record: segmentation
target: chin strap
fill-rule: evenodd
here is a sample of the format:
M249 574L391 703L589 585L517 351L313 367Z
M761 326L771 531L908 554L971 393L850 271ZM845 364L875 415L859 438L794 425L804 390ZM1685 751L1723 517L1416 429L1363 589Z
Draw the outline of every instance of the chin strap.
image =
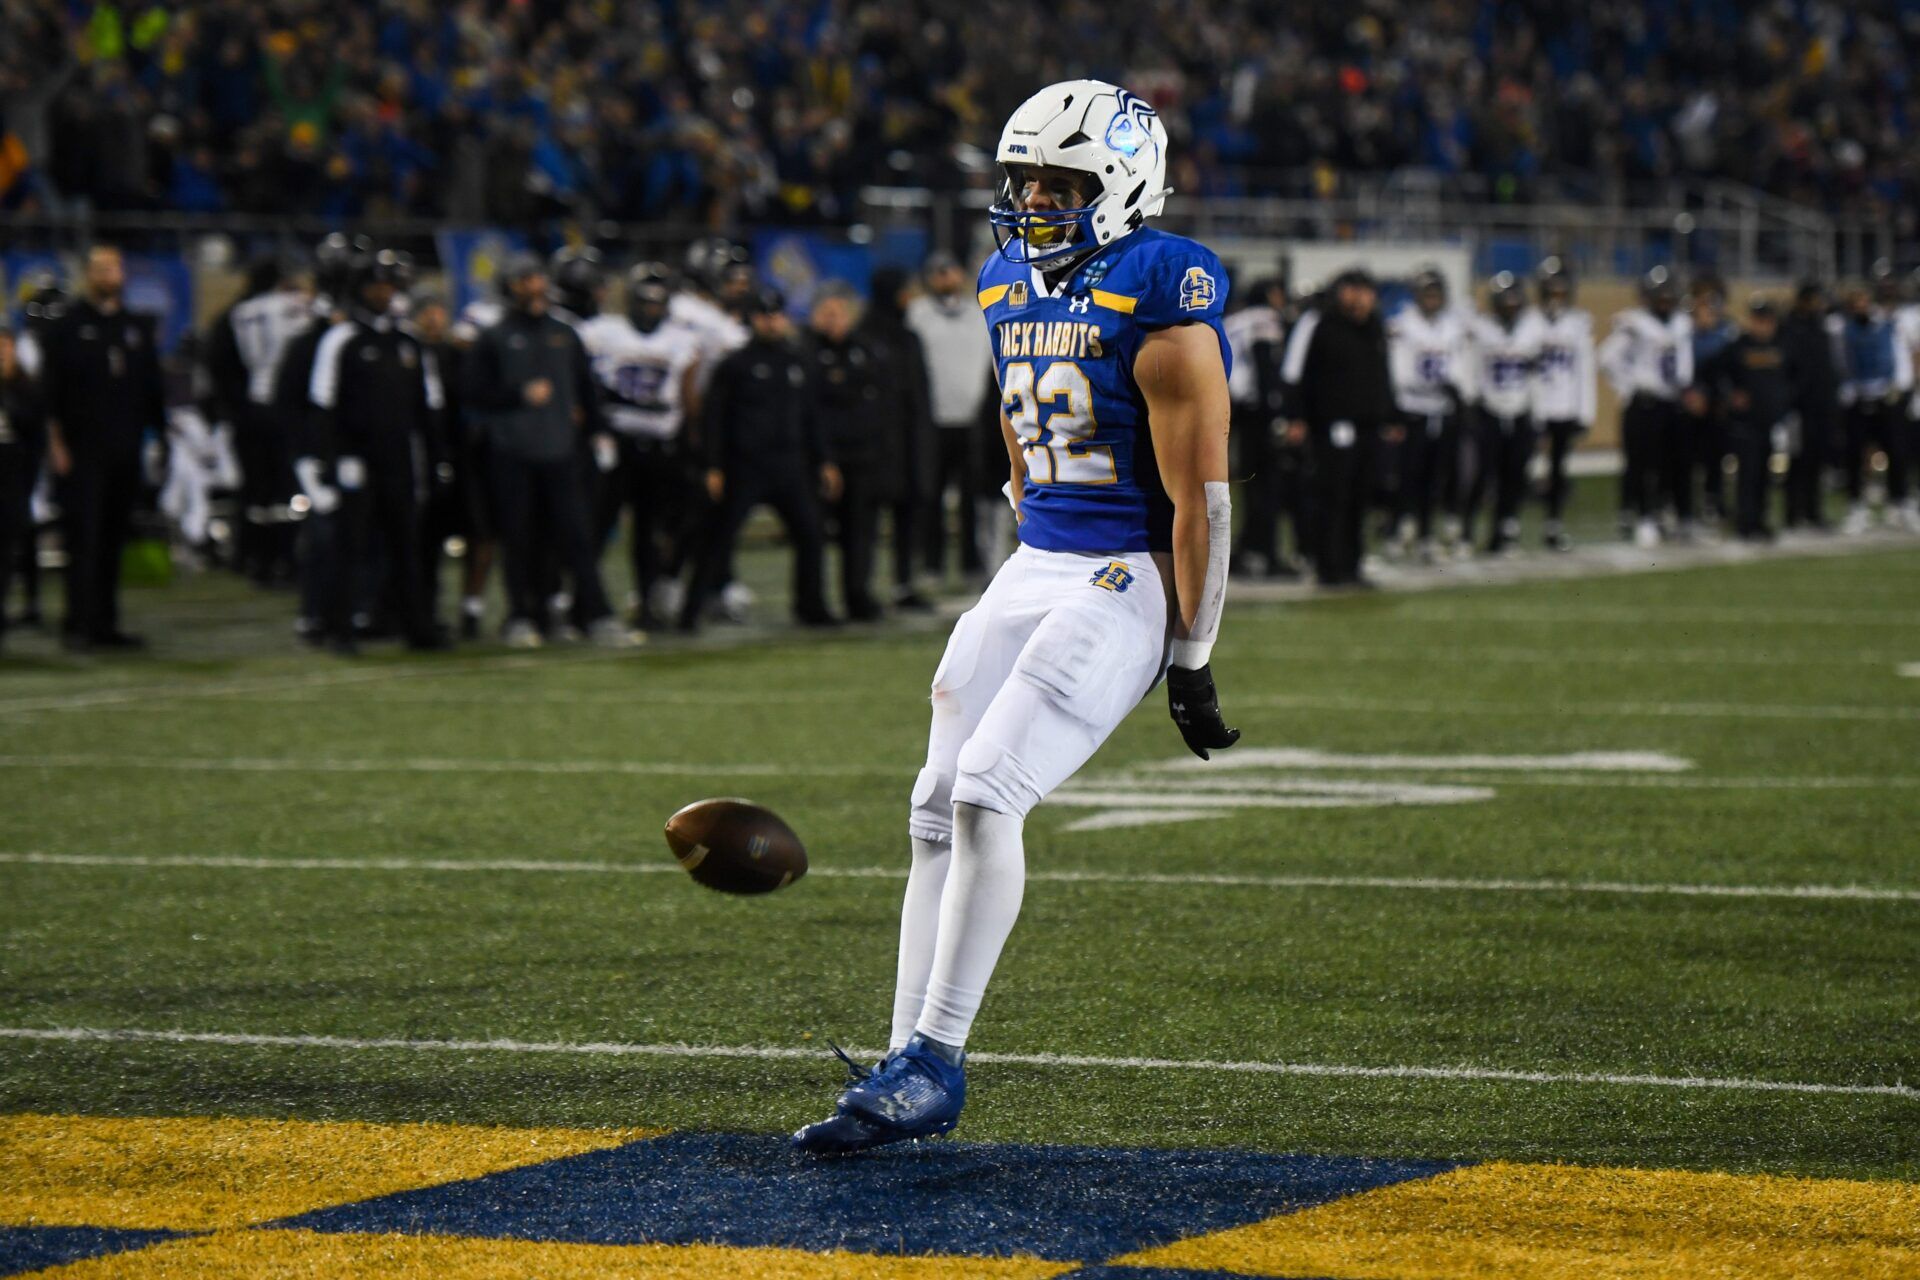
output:
M1195 616L1187 638L1173 640L1171 648L1171 664L1185 669L1196 670L1207 665L1216 638L1223 609L1229 567L1231 540L1231 505L1229 484L1223 480L1204 484L1208 527L1208 550L1207 567Z

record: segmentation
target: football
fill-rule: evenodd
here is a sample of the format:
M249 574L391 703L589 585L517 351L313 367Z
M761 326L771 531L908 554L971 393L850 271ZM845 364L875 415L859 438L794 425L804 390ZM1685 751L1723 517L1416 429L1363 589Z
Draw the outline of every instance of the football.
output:
M782 888L806 874L808 857L798 837L784 820L767 808L742 799L718 798L693 802L671 816L665 826L665 837L674 856L697 882L716 891L744 895L764 894Z

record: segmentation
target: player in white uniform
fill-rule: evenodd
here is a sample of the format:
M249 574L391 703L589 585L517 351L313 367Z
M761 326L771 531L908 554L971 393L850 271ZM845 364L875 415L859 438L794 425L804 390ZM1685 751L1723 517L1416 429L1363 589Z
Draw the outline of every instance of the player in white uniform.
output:
M1165 201L1166 133L1156 112L1121 87L1084 79L1042 89L1013 113L997 149L1007 180L991 216L1002 248L980 271L979 300L992 333L1021 545L954 630L933 681L928 758L911 795L912 864L903 907L890 1053L875 1071L858 1067L833 1116L795 1134L800 1150L834 1154L951 1131L965 1099L963 1047L1024 894L1024 816L1082 765L1165 672L1172 714L1190 748L1203 757L1239 737L1223 723L1208 663L1224 597L1231 537L1228 489L1229 355L1220 325L1226 279L1217 257L1196 243L1146 227Z
M240 475L245 526L241 548L244 564L264 583L293 568L296 517L290 505L298 486L294 473L293 426L274 411L277 372L288 345L311 325L313 296L304 278L275 265L275 283L236 303L225 316L228 334L215 334L213 342L232 342L220 367L230 368L235 359L245 378L244 403L232 405L233 421L227 424Z
M693 327L670 320L671 276L660 263L642 263L629 272L627 313L604 311L584 323L579 330L601 390L605 418L615 435L619 455L609 502L597 513L599 538L604 544L624 507L630 511L630 549L640 626L662 626L678 606L664 587L677 579L685 555L683 528L689 505L681 447L684 424L698 409L704 339Z
M688 278L705 293L692 288L675 289L670 300L667 318L698 333L701 343L702 386L726 356L746 345L751 336L747 326L717 299L717 290L731 285L733 276L744 268L751 284L751 272L745 250L719 237L697 241L687 250Z
M1616 315L1613 328L1596 353L1597 365L1609 378L1622 405L1622 439L1624 458L1620 507L1623 534L1631 529L1637 544L1647 549L1660 543L1659 516L1663 471L1690 466L1689 438L1678 419L1694 380L1691 319L1678 310L1679 291L1667 268L1655 267L1642 279L1642 305Z
M1432 560L1432 521L1436 504L1447 514L1447 540L1456 542L1460 535L1460 474L1462 409L1472 401L1474 368L1467 317L1448 305L1445 276L1431 266L1420 271L1414 279L1412 304L1399 309L1388 323L1389 361L1396 403L1406 422L1405 465L1402 470L1398 536L1403 547L1417 540L1421 560Z
M1596 413L1596 370L1591 315L1574 305L1574 282L1559 258L1548 258L1542 265L1538 290L1541 325L1540 359L1535 390L1536 426L1548 439L1548 465L1544 543L1551 550L1568 550L1571 544L1565 532L1564 514L1571 490L1566 463L1575 441L1591 429Z
M1914 497L1914 486L1920 483L1920 378L1916 378L1914 391L1895 412L1898 419L1894 429L1905 434L1905 463L1917 473L1909 479L1908 500L1887 516L1910 532L1920 532L1920 500ZM1920 270L1916 270L1907 280L1904 288L1889 275L1886 305L1889 309L1897 340L1907 354L1907 363L1911 369L1920 369L1920 294L1915 287L1920 281Z
M1474 384L1478 413L1479 460L1465 514L1465 537L1471 542L1473 519L1489 484L1494 492L1493 528L1486 549L1489 554L1503 553L1520 535L1519 512L1525 491L1527 468L1536 444L1534 402L1543 333L1541 317L1528 306L1524 285L1510 272L1500 272L1489 284L1490 315L1476 315L1470 324L1475 358Z

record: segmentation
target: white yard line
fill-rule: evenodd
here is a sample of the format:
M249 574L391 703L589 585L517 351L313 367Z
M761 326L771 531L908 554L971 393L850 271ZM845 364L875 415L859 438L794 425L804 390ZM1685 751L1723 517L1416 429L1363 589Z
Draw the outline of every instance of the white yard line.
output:
M559 654L540 661L521 654L442 665L425 663L335 670L314 673L235 680L180 681L115 687L83 693L29 696L0 700L0 716L70 710L84 710L154 702L215 697L244 698L337 687L428 678L456 677L472 672L488 672L526 668L542 661L548 665L604 660L611 654Z
M437 758L273 758L82 754L44 754L36 755L0 755L0 769L117 769L187 772L362 774L436 773L776 778L809 777L911 778L916 771L893 764L709 763L674 761L574 761ZM1781 776L1686 777L1547 771L1536 774L1501 773L1501 784L1571 787L1812 790L1906 788L1920 785L1920 776ZM1435 778L1426 781L1471 786L1485 778Z
M1027 880L1043 883L1265 888L1272 889L1347 889L1410 892L1519 893L1899 902L1920 902L1920 889L1878 886L1803 884L1760 885L1492 878L1144 873L1045 870L1029 872ZM0 852L0 864L100 868L166 869L173 868L258 871L380 871L473 874L500 872L547 874L628 875L682 875L678 865L665 859L641 862L523 859L457 859L390 857L349 858L297 856L60 854L37 852ZM808 873L815 878L905 880L907 868L901 867L816 867Z
M1640 717L1670 719L1759 719L1897 722L1920 720L1920 707L1720 702L1523 703L1476 700L1464 702L1410 701L1343 696L1234 694L1232 706L1274 709L1351 711L1363 713L1508 716ZM485 708L515 706L592 707L605 712L661 706L730 707L813 705L844 702L851 694L836 688L762 694L737 690L706 692L637 689L614 692L513 692L474 694L417 690L380 690L379 701L395 704ZM89 707L116 710L116 704L137 704L172 698L213 697L278 706L325 705L331 702L299 684L285 686L137 695L103 695L93 703L65 702L55 706L9 708L0 704L0 713ZM879 698L894 704L925 703L926 691L867 689L858 696L866 702ZM365 702L333 703L357 714L366 708ZM317 682L322 688L337 682Z
M1230 635L1217 648L1236 662L1249 659L1310 665L1401 663L1422 666L1546 666L1571 672L1595 665L1657 670L1662 664L1712 667L1757 665L1777 670L1794 664L1829 666L1837 663L1882 666L1898 661L1889 653L1882 651L1799 652L1765 648L1691 648L1583 649L1576 654L1564 647L1491 645L1431 646L1412 635L1404 645L1318 647L1306 644L1240 644ZM1920 675L1920 662L1914 662L1902 673Z
M900 771L893 765L863 766L751 763L693 763L669 761L575 761L426 758L387 759L371 757L355 759L254 758L242 757L212 758L136 755L125 756L55 754L0 756L0 768L43 769L127 769L190 772L230 772L253 773L294 772L366 774L393 773L430 773L734 777L861 777L893 773L911 777L913 770Z
M1162 766L1159 771L1179 775L1180 785L1186 785L1194 775L1245 769L1306 770L1528 772L1684 773L1695 767L1690 760L1654 751L1593 751L1543 755L1448 754L1444 755L1342 753L1303 748L1253 748L1222 752L1216 760L1179 759Z
M1421 701L1302 695L1251 695L1234 697L1231 705L1261 708L1346 711L1395 714L1557 717L1717 719L1773 719L1817 721L1920 722L1920 707L1716 702L1569 702Z
M1778 607L1724 607L1637 605L1630 606L1534 605L1437 605L1420 600L1390 614L1392 621L1413 624L1444 622L1476 624L1497 623L1588 625L1595 624L1633 625L1653 630L1675 624L1769 625L1920 628L1920 612L1905 610L1865 610L1856 608Z
M1482 1066L1390 1066L1010 1053L985 1051L968 1055L976 1064L1144 1071L1185 1071L1283 1076L1576 1085L1883 1097L1920 1099L1920 1088L1903 1084L1845 1084L1724 1077L1517 1070ZM696 1059L800 1060L825 1058L819 1047L748 1046L466 1039L417 1039L70 1027L58 1028L0 1027L0 1039L86 1043L198 1045L275 1049L533 1054ZM879 1057L878 1049L851 1050L856 1058Z

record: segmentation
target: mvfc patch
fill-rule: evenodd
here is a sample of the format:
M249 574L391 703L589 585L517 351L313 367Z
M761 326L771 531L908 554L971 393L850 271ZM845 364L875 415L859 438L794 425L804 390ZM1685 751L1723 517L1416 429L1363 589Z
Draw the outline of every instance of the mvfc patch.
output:
M1093 574L1090 580L1091 585L1118 593L1126 593L1134 578L1133 570L1124 562L1115 561Z

